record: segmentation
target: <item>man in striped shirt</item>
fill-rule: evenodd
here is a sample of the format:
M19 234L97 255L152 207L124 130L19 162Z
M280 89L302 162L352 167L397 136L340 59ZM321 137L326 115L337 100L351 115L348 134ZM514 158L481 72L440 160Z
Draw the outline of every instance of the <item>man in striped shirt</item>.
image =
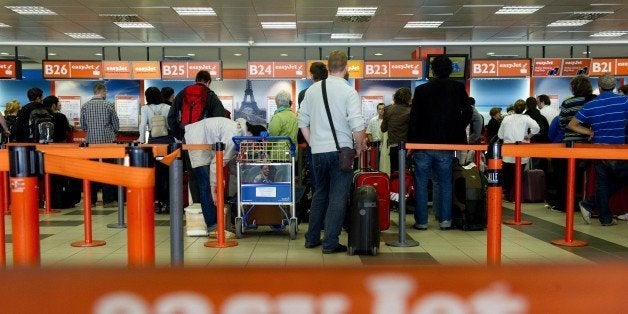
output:
M580 134L588 135L593 143L600 144L625 144L625 137L626 119L628 112L628 96L613 94L616 83L614 77L608 74L603 74L598 80L600 95L586 104L572 119L569 123L568 128ZM603 226L615 225L609 205L609 199L617 187L621 187L621 182L628 180L628 161L602 160L595 163L596 182L596 201L599 211L599 220ZM590 223L590 210L586 204L581 202L580 209L586 222ZM591 124L591 129L582 126L583 123Z

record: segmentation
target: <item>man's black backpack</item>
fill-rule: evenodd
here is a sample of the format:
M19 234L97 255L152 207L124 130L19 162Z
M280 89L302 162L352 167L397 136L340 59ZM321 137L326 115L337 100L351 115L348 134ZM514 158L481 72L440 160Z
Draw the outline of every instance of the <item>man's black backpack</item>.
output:
M54 126L53 117L51 113L44 108L36 108L31 111L29 118L29 139L31 142L42 143L48 143L53 141L54 135Z

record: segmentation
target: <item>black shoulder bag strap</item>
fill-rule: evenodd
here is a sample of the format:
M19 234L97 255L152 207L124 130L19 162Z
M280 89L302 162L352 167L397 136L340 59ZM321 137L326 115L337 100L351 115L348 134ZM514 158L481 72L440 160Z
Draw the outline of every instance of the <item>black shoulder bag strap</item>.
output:
M332 118L329 106L326 89L326 79L322 81L322 89L323 99L327 115L331 128L334 140L338 151L340 151L339 143L338 142L337 137Z

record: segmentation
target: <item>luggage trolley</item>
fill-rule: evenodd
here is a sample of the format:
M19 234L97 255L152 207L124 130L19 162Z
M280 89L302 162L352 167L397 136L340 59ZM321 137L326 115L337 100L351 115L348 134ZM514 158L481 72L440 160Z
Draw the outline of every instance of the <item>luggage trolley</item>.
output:
M287 226L291 240L296 239L298 222L296 217L295 200L295 166L296 146L289 137L281 136L268 136L263 132L261 136L241 136L233 137L236 148L237 184L239 188L237 195L237 216L235 220L235 232L237 238L241 238L245 229L253 229L260 225L269 225L275 230L284 230ZM255 216L259 217L264 214L270 214L271 218L266 217L260 221L256 220ZM279 212L272 212L274 206Z

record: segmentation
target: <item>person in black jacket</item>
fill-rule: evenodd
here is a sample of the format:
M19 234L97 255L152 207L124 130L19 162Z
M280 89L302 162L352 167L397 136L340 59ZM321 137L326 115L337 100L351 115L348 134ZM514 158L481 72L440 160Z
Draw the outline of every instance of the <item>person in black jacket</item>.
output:
M549 129L549 124L547 120L541 113L537 108L538 100L534 97L528 97L526 100L526 110L525 114L531 117L539 125L540 129L539 133L530 138L530 143L549 143L549 139L548 135Z
M35 109L45 108L42 102L43 92L40 88L34 87L27 90L27 96L29 100L29 103L23 106L18 112L15 127L15 138L16 142L37 142L37 139L31 138L29 121L31 112Z
M490 109L489 114L491 118L488 123L486 129L487 127L487 141L490 142L490 141L493 137L497 135L502 119L503 118L501 112L502 112L502 108L496 107Z
M416 87L413 98L407 138L410 143L467 144L466 127L470 122L473 111L468 101L468 96L463 83L448 78L453 69L452 62L446 55L439 55L432 60L431 65L435 78L424 84ZM414 229L426 230L428 225L427 192L428 174L432 173L437 193L434 207L439 219L440 227L443 230L451 229L452 221L451 211L452 205L452 171L453 151L447 150L421 150L413 152L415 180L417 188L415 219Z
M55 96L48 96L43 99L43 104L46 108L52 112L54 128L54 132L53 141L57 143L67 142L69 134L69 132L73 129L69 122L67 118L64 114L60 112L61 106L59 99Z

